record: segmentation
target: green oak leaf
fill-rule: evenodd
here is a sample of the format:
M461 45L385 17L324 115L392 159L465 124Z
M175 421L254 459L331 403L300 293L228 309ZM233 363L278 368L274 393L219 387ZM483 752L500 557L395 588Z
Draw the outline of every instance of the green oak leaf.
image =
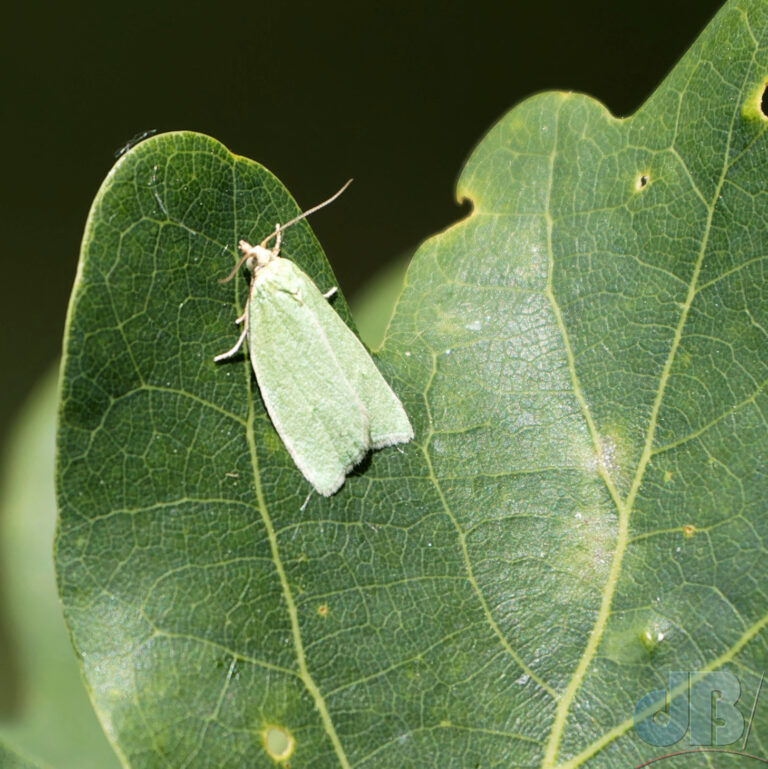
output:
M364 285L362 289L353 296L350 303L360 337L366 345L375 350L380 346L385 336L388 325L392 315L392 311L402 290L404 277L409 261L398 260L380 271Z
M768 309L768 157L761 97L768 81L768 4L763 0L728 3L643 109L621 121L586 96L560 93L538 95L506 114L472 153L457 189L475 208L469 217L423 244L412 261L377 363L407 407L417 438L402 449L376 451L330 500L313 496L268 422L246 357L218 366L211 359L232 345L247 286L217 283L233 265L238 238L259 239L300 210L274 176L204 136L184 132L153 137L125 155L106 178L90 214L67 326L59 437L57 570L65 614L99 717L126 765L133 767L480 767L630 767L675 751L727 744L711 765L737 766L736 750L765 756L768 718L759 706L745 728L768 658L767 605ZM722 697L714 722L692 704L691 729L670 749L633 728L634 707L647 693L664 689L674 671L689 671L691 692L712 672L737 680L742 697L734 711ZM286 232L283 255L296 261L324 291L336 282L305 221ZM691 767L691 756L677 756L663 766ZM734 739L735 712L745 721ZM349 321L341 296L334 306ZM676 703L689 689L672 688Z

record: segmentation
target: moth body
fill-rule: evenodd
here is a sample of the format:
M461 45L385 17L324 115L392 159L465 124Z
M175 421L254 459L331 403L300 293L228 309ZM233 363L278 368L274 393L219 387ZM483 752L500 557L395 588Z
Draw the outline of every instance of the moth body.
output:
M319 494L329 496L339 489L350 470L362 460L369 450L409 441L413 436L413 430L401 403L384 379L362 343L326 300L335 289L324 295L309 277L292 261L279 256L282 232L279 224L275 233L275 246L271 249L241 240L239 245L251 275L250 291L244 314L236 321L245 325L237 344L230 351L215 357L216 361L232 357L247 338L250 359L266 410L295 464Z

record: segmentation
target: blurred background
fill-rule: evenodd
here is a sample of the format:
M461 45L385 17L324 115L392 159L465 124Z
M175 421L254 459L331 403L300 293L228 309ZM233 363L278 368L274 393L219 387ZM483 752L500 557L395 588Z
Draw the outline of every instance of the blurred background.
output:
M4 7L0 51L5 94L0 125L3 149L0 234L3 242L0 312L0 354L5 361L0 402L0 448L26 396L59 356L67 302L75 272L81 235L93 196L125 143L146 130L190 129L210 134L233 151L261 162L280 178L303 208L323 200L351 176L356 181L342 200L311 221L346 295L351 298L393 261L409 256L422 240L469 212L454 201L454 183L469 152L496 120L524 97L546 89L579 90L600 99L615 115L628 116L644 101L720 6L719 0L580 0L553 0L528 3L481 0L325 2L133 0L38 3L33 0ZM54 694L80 686L57 608L50 553L55 511L52 499L52 432L55 415L53 378L38 392L47 408L27 411L27 439L6 448L0 492L0 517L8 512L0 541L0 726L18 724L11 736L61 767L112 767L108 749L88 763L82 754L90 721L78 732L71 713L89 710ZM20 661L25 651L37 661L41 686L31 685ZM26 639L48 638L47 624L60 643L54 654ZM24 709L37 711L36 726L17 720ZM61 721L58 735L45 725Z

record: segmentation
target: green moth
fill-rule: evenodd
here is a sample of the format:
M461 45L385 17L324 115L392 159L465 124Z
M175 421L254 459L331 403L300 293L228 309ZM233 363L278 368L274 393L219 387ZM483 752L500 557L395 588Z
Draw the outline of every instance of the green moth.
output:
M254 246L243 240L238 244L243 256L225 281L230 280L244 262L251 273L250 291L243 314L234 322L243 324L243 332L232 349L214 358L217 362L233 357L247 338L250 359L265 406L274 426L298 468L319 494L330 496L340 488L347 474L371 450L409 441L415 435L401 402L383 378L364 346L327 301L336 289L323 294L306 274L290 260L279 256L283 230L336 199L348 187L349 181L333 197L277 228L258 245ZM265 246L273 237L276 242L271 250Z

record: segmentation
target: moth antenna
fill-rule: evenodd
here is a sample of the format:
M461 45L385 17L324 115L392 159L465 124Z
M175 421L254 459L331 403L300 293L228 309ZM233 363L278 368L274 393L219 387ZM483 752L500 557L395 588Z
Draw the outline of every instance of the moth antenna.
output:
M224 278L217 281L220 283L225 283L230 281L236 275L240 268L247 260L252 254L244 254L238 261L230 273Z
M352 183L353 179L349 179L336 193L326 200L305 211L284 224L280 225L280 232L328 205L337 199L346 189ZM264 239L260 244L263 248L270 240L276 236L277 232L273 232Z
M339 190L328 199L300 214L279 227L262 241L260 245L263 247L280 232L333 202L346 190L348 186L352 183L353 179L349 179ZM252 254L244 254L238 261L230 273L224 278L219 280L220 283L225 283L230 281L236 275L240 268Z

